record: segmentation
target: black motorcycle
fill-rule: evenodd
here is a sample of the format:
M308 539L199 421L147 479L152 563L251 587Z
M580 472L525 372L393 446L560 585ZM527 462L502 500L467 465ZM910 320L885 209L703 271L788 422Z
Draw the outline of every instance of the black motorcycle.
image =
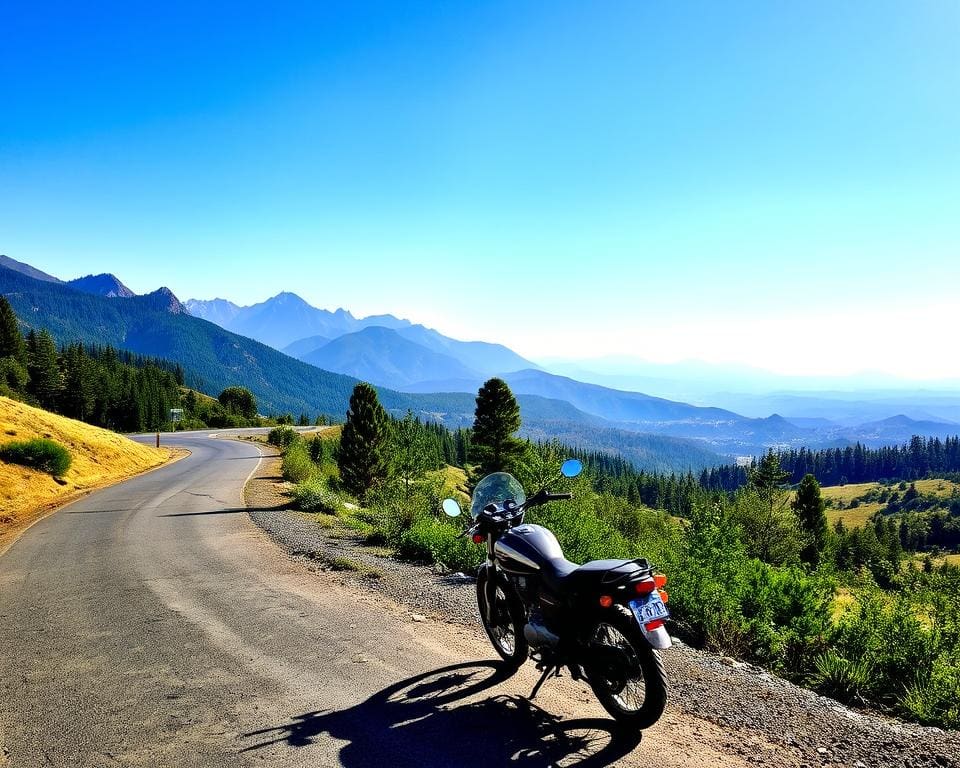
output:
M555 534L542 526L524 523L524 515L529 509L549 502L572 498L570 493L551 493L544 488L528 499L516 478L500 471L484 478L474 489L470 511L472 525L463 533L487 548L486 562L479 568L477 591L479 611L485 631L498 654L514 671L531 656L542 674L531 694L532 699L545 681L567 667L573 679L586 679L603 707L623 726L641 729L651 726L662 715L667 699L667 681L659 651L672 645L663 623L668 618L666 580L646 559L594 561L581 565L566 560ZM570 478L581 474L582 463L571 458L562 464L561 475ZM457 500L445 499L442 510L453 518L463 513Z

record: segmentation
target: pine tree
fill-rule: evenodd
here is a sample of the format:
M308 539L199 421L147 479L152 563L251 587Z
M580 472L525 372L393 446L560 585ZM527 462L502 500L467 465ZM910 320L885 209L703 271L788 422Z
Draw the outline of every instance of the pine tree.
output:
M64 350L63 357L64 374L63 379L63 390L60 406L62 413L67 416L76 419L86 421L91 415L94 401L93 384L91 373L92 366L84 351L83 346L75 343Z
M520 428L521 422L519 405L506 382L498 378L491 378L480 388L476 401L475 420L471 437L470 458L476 464L475 473L476 480L494 472L514 472L525 451L525 443L512 435Z
M799 485L792 507L797 517L799 525L805 539L805 543L801 553L801 559L805 562L814 566L819 563L827 542L828 530L828 524L825 512L825 503L821 495L820 485L811 473L804 476Z
M390 458L392 474L403 483L405 497L409 498L412 483L424 475L428 470L436 468L440 462L429 437L429 433L409 409L404 419L396 423L392 431Z
M6 297L0 296L0 358L13 358L25 366L26 360L26 350L23 337L20 331L16 316Z
M771 450L761 458L759 464L750 472L750 483L763 495L767 495L780 488L789 477L789 473L783 470L780 463L780 457Z
M389 436L389 418L380 403L375 389L367 383L359 383L353 391L341 436L338 459L341 481L346 489L362 500L367 491L378 481L387 478L386 448Z
M27 338L27 368L29 376L28 392L33 396L41 407L48 410L55 410L58 402L61 386L61 377L58 363L56 346L51 335L44 329L38 334L31 330Z

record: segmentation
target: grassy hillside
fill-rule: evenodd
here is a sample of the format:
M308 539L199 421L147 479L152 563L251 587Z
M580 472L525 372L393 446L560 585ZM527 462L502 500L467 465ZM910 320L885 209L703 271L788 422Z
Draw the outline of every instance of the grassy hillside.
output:
M859 527L867 523L877 511L883 509L886 505L878 501L862 502L853 508L849 508L850 503L873 491L878 491L885 487L880 483L869 482L865 483L846 484L841 486L826 486L821 489L822 495L828 503L827 514L828 520L831 525L842 519L846 527ZM924 479L913 482L919 493L945 499L949 498L955 490L960 492L960 483L942 479Z
M17 465L0 462L0 553L4 550L18 533L49 509L72 498L85 491L110 484L159 465L171 458L170 449L156 449L136 443L121 435L47 412L0 396L0 443L37 438L49 438L65 446L71 452L72 464L60 483L48 474Z

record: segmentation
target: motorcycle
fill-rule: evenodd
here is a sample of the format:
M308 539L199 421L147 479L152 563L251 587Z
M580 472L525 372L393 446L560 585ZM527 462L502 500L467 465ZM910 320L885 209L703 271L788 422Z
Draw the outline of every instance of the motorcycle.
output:
M646 559L593 561L580 565L566 560L556 536L546 527L523 522L525 514L532 508L555 501L573 498L571 493L551 493L545 487L528 499L520 483L508 473L496 472L479 481L471 499L469 527L461 535L472 536L474 543L486 545L487 556L478 573L477 596L481 621L491 643L512 673L531 657L542 673L529 698L534 698L546 680L567 668L574 680L586 680L605 709L623 728L645 729L659 720L667 702L667 679L659 652L672 646L664 623L668 617L666 580ZM570 458L561 467L560 476L572 479L582 472L582 463ZM459 517L463 510L454 498L443 500L442 509L449 517Z

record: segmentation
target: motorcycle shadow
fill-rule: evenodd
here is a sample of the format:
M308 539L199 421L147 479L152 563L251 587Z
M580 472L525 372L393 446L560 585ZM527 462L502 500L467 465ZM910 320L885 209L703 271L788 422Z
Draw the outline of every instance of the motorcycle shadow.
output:
M577 766L584 768L609 765L638 746L642 733L618 734L614 721L600 718L565 720L542 709L522 696L500 695L472 701L468 699L506 680L509 676L494 662L468 662L438 669L397 682L348 710L303 713L285 724L248 733L242 738L258 740L241 751L250 752L281 744L296 747L306 747L325 735L348 743L341 747L339 758L345 768L371 767L424 768L447 766L487 768L498 765L531 766Z

